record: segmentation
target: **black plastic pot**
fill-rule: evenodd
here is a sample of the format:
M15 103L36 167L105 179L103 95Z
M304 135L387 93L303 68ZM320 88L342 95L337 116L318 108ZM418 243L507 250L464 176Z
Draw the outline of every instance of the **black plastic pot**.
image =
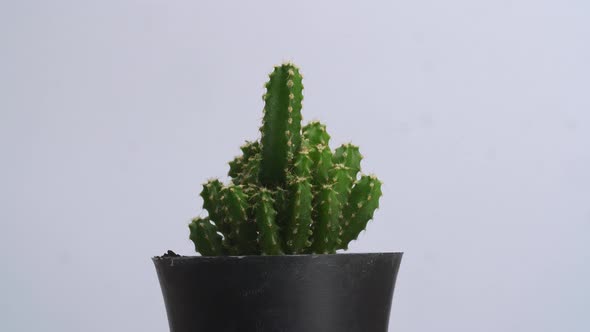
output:
M171 332L366 332L387 332L393 289L403 253L372 253L361 254L217 257L153 257L164 298Z

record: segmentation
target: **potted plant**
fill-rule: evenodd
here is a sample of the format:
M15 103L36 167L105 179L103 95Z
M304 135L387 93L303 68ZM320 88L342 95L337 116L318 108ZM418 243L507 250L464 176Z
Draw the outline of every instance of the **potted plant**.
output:
M368 332L387 331L392 295L402 253L335 254L339 250L344 250L364 229L378 207L381 194L381 183L374 175L360 175L361 155L357 146L345 144L332 151L329 146L329 136L324 125L316 121L301 126L301 113L303 94L302 76L294 64L286 63L275 67L266 86L264 113L260 140L247 142L241 148L243 154L229 163L231 182L225 185L215 178L204 183L201 194L208 216L194 218L189 226L191 239L201 256L179 256L172 252L153 259L158 275L172 332L205 331L235 331Z

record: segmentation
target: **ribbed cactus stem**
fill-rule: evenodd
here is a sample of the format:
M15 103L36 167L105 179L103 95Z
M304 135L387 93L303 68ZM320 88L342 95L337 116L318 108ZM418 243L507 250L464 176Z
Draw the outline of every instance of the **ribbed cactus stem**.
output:
M325 184L330 183L330 171L333 165L332 162L332 153L330 149L327 145L319 144L312 148L311 157L314 162L314 169L313 176L315 184Z
M310 237L312 233L311 229L312 221L312 198L313 200L312 188L309 177L296 177L291 179L289 183L291 199L289 213L289 218L287 228L284 234L287 253L294 254L303 252L303 250L311 245Z
M325 254L335 252L340 243L340 231L339 216L341 208L341 205L336 192L331 184L322 185L318 195L317 218L314 225L312 246L311 247L314 252Z
M232 178L234 183L239 184L244 184L249 181L252 176L252 172L255 172L253 176L258 176L258 160L260 152L260 147L258 141L248 141L240 147L242 155L235 157L229 164L230 168L228 175Z
M326 126L317 121L313 121L303 127L302 131L304 139L310 147L310 157L314 164L312 172L313 181L314 185L324 184L329 183L329 172L332 167L332 153L329 147L330 136L326 130Z
M289 192L286 188L278 187L272 190L272 194L275 201L274 206L277 213L276 222L282 233L286 228L288 217L288 212L290 201L290 197ZM282 238L282 243L284 246L284 238Z
M348 202L343 211L341 221L343 231L339 248L343 249L347 249L349 243L357 238L361 231L365 229L369 220L373 218L374 212L379 206L379 200L382 194L381 189L381 182L374 176L365 176L360 178L354 186Z
M249 208L248 199L241 186L235 185L228 185L221 190L221 197L226 218L231 228L229 237L235 244L236 251L241 254L252 254L256 252L257 248L256 240L257 236L256 228L256 224L248 219L248 213Z
M358 146L348 143L342 145L336 149L333 155L333 164L341 164L348 168L350 176L356 181L357 175L360 171L361 167L361 161L363 157L360 152Z
M189 224L190 234L189 238L193 241L196 251L200 252L202 256L216 256L224 254L224 250L221 237L217 232L217 227L211 223L208 217L202 218L198 217L193 219L191 223Z
M334 189L336 192L341 205L345 206L351 193L354 181L354 179L351 175L350 169L343 164L334 164L334 165L330 172L330 176L334 184Z
M229 166L230 168L228 172L228 176L232 177L234 179L236 178L242 173L247 160L245 159L243 155L238 155L240 156L236 156L233 160L229 162Z
M288 214L288 223L284 235L286 245L288 253L295 254L303 252L303 250L311 245L310 239L312 220L312 203L313 197L311 181L311 168L314 164L309 156L309 151L305 141L304 141L293 168L294 175L289 178L290 204Z
M312 121L305 125L302 129L302 133L303 137L308 141L310 145L315 145L320 144L329 145L330 135L327 133L326 126L318 121Z
M256 195L256 221L258 228L258 241L262 253L268 255L278 255L283 254L281 247L278 227L275 222L277 213L274 207L274 200L269 190L265 188L261 188L259 192Z
M226 222L223 209L222 210L221 195L221 191L224 185L217 179L211 179L203 184L203 188L200 194L203 200L203 208L207 210L209 217L209 219L215 223L219 229L219 230L225 237L229 234L230 229L230 225Z
M259 152L257 154L250 156L245 163L241 173L240 173L233 179L233 183L237 184L246 185L258 185L258 178L260 162L261 157Z
M277 67L269 76L269 80L266 86L267 91L263 98L265 102L263 122L261 129L261 145L262 155L260 167L259 178L261 184L268 187L284 186L289 163L294 157L299 149L301 138L301 111L303 96L302 78L297 67L289 62Z

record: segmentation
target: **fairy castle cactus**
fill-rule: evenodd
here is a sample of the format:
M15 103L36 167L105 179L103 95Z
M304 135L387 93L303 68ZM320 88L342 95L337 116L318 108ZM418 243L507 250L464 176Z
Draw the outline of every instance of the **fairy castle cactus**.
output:
M274 68L265 87L263 117L260 141L246 141L241 148L242 154L229 163L231 182L225 185L217 179L211 179L204 184L201 193L204 208L209 216L194 218L189 226L191 239L195 245L195 250L205 256L234 255L330 254L347 247L366 227L378 207L381 194L381 183L374 175L360 175L362 156L357 146L345 144L332 151L329 146L330 137L324 125L316 121L301 127L301 114L303 95L302 75L293 63L286 63Z

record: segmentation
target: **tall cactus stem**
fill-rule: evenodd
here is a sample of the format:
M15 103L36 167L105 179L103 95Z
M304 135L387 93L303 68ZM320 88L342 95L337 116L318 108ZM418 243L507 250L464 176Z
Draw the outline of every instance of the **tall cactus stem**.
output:
M259 180L262 185L269 187L284 186L289 163L294 157L299 149L301 138L301 112L303 96L302 78L297 67L290 63L286 63L276 67L269 76L269 80L266 86L267 91L263 98L265 102L263 122L261 129L261 147L262 155L259 174Z

